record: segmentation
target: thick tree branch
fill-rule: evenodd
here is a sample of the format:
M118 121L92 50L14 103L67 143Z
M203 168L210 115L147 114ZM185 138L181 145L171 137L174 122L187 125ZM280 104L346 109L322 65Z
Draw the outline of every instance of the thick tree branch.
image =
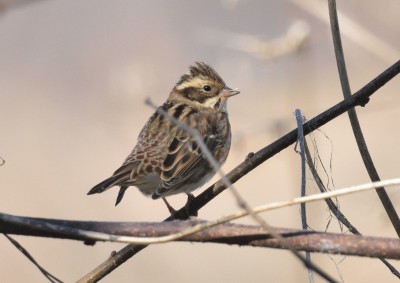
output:
M225 223L177 240L180 241L221 243L225 244L287 249L289 247L301 251L369 257L383 257L391 259L400 259L400 239L396 239L338 234L270 227L270 232L266 232L262 227ZM173 221L159 223L109 222L76 221L21 217L25 222L34 221L41 221L60 226L72 227L87 230L118 235L148 237L158 237L173 234L204 222L199 220ZM9 234L79 240L87 242L88 238L82 235L70 235L57 231L49 232L37 228L17 225L0 220L0 232ZM283 238L277 239L270 234L278 234Z

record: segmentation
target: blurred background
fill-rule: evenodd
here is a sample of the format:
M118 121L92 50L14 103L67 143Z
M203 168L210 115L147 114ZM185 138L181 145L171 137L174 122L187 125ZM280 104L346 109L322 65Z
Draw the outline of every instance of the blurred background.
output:
M241 94L230 100L229 110L233 133L233 143L230 156L223 169L227 172L243 161L248 153L259 150L295 127L294 110L299 107L307 118L311 118L340 101L342 97L328 22L328 10L326 1L297 0L279 1L224 0L220 1L160 1L96 0L24 1L0 0L0 155L6 162L0 169L0 206L2 212L25 216L98 221L160 221L169 215L162 201L147 199L135 189L128 190L121 204L114 208L117 187L99 195L87 196L87 190L109 176L122 162L134 146L138 133L153 111L143 103L148 96L157 104L163 103L175 83L194 61L204 61L215 67L229 86L240 88ZM209 244L171 243L149 247L106 277L103 282L309 282L305 268L288 251ZM399 16L400 4L397 0L371 1L338 1L343 42L352 92L356 91L400 58ZM399 144L400 80L396 77L374 95L367 107L357 109L368 146L382 178L398 177ZM29 237L15 237L47 270L66 282L73 282L107 259L111 252L123 248L123 244L98 243L92 248L79 242ZM353 137L347 115L343 115L313 134L328 175L324 177L331 189L369 181ZM236 185L243 197L253 206L300 195L300 157L291 146L240 180ZM374 191L340 198L340 207L352 223L365 235L397 237ZM331 276L347 282L398 282L378 259L320 255L311 256ZM0 282L47 282L43 275L3 236L0 240ZM231 193L227 190L198 213L200 218L210 220L239 210ZM309 222L312 229L340 232L340 228L323 203L308 205ZM271 226L301 228L299 206L262 214ZM170 197L171 204L178 208L185 204L186 195ZM400 192L390 189L389 194L397 209L400 202ZM318 190L309 177L307 190L310 195ZM400 269L400 263L394 261L395 268ZM240 223L254 223L248 219ZM324 282L316 275L316 282Z

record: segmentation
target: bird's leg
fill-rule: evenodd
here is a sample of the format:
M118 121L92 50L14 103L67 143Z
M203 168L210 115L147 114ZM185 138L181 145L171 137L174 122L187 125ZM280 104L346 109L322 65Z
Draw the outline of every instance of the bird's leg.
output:
M162 199L166 205L171 215L173 215L177 212L176 211L168 202L165 197L162 197Z
M195 198L195 196L194 195L190 193L186 193L188 197L187 202L186 201L185 207L187 214L189 217L189 218L193 216L193 217L197 217L198 215L197 211L195 211L191 212L189 209L190 204Z
M187 217L183 216L183 218L181 218L177 215L176 214L177 210L174 209L168 202L165 197L162 197L162 199L166 205L168 209L171 214L171 216L175 216L179 218L177 219L183 219L181 220L187 219L193 217L197 217L198 214L197 211L191 212L189 209L190 203L195 199L194 195L190 193L186 193L188 197L187 201L184 207Z

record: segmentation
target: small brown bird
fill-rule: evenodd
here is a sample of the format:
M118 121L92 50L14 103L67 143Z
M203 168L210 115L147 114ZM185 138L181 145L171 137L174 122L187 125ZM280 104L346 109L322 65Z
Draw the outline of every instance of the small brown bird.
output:
M180 193L187 193L189 202L194 196L190 193L204 184L211 179L215 172L203 154L196 140L172 121L157 111L149 119L139 134L138 141L132 152L126 159L121 167L110 177L92 188L87 194L101 193L114 186L121 186L115 206L121 201L127 188L135 185L142 193L155 199L162 198L172 214L174 211L164 197ZM190 66L190 74L184 74L172 90L166 102L159 108L199 132L212 155L220 166L224 163L229 153L231 142L231 130L228 118L227 107L227 98L240 93L238 90L234 90L227 87L222 79L213 68L203 62L196 62L194 66Z

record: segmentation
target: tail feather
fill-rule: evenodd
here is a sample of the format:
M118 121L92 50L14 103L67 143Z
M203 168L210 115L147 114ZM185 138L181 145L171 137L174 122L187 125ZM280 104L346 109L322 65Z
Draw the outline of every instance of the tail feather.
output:
M121 202L123 197L124 197L125 191L127 190L128 186L121 186L116 200L115 206L116 206Z
M103 181L92 188L87 194L89 195L97 193L101 193L116 185L117 185L122 182L128 180L126 179L130 178L122 175L114 175L116 176L111 176L111 177Z
M136 162L131 162L121 166L121 167L114 172L113 176L110 177L92 188L87 194L89 195L97 193L101 193L116 185L120 185L124 183L125 181L129 180L131 172L136 167L138 163ZM120 198L119 202L117 202L117 204L120 202L123 196L124 192L123 192L121 197ZM120 193L121 195L121 190Z

